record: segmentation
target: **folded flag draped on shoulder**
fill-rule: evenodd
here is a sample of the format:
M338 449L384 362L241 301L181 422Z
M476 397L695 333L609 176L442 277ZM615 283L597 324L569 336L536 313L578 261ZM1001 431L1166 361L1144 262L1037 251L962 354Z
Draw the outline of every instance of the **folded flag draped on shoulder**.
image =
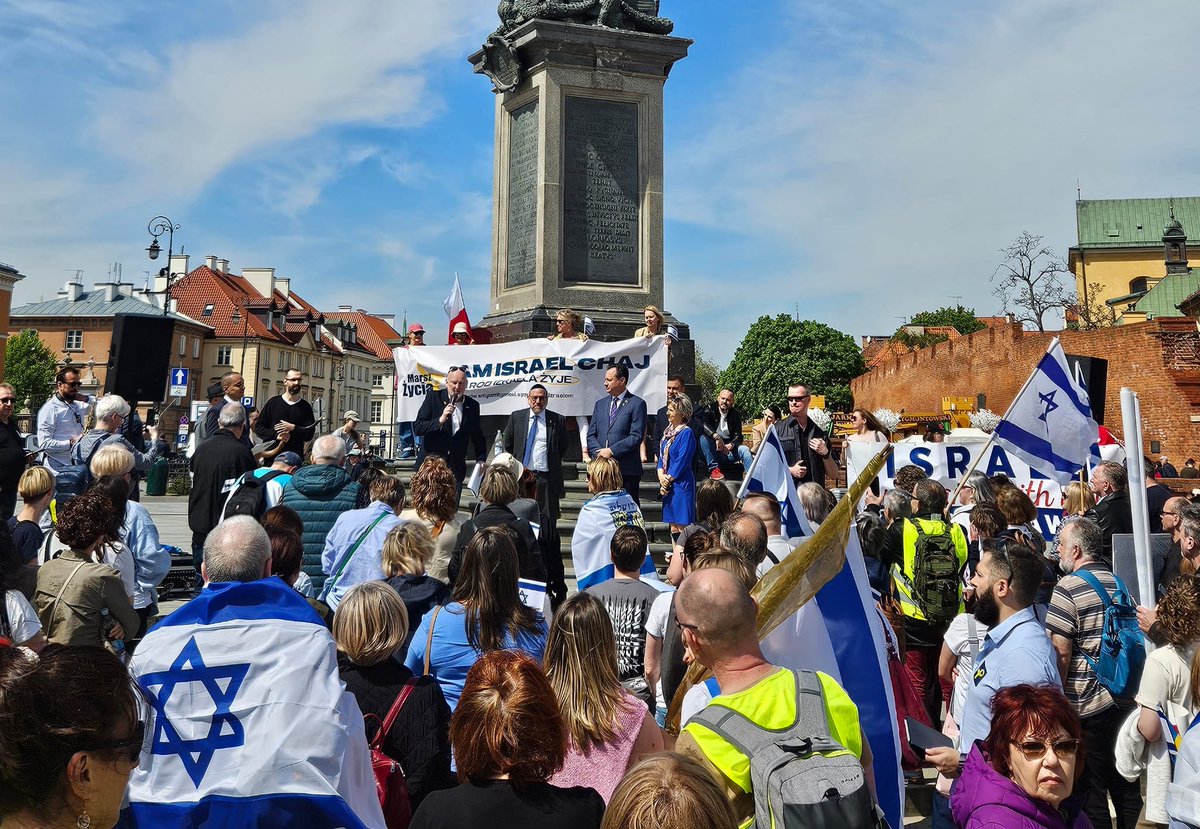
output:
M753 593L759 605L758 630L764 653L771 663L793 669L821 670L838 681L858 707L860 722L872 752L878 802L892 826L902 826L904 807L904 785L894 697L892 691L882 621L871 592L854 519L854 508L889 456L890 447L877 455L866 467L825 522L813 533L800 505L783 450L772 427L744 481L742 492L769 491L778 496L785 515L791 512L792 522L785 534L810 536L762 578ZM687 688L701 677L704 669L694 665L674 699L681 701Z
M1064 487L1077 478L1090 459L1094 464L1101 460L1098 448L1099 428L1093 417L1087 390L1074 379L1059 340L1055 337L1047 351L993 433L996 444Z
M638 506L631 496L623 491L602 493L585 503L581 509L571 541L571 553L578 586L580 591L613 578L615 573L611 558L611 540L619 527L631 524L644 527L643 517ZM643 579L659 579L648 549L641 570Z
M812 530L800 503L794 483L786 461L786 454L772 424L754 458L738 493L738 499L745 497L747 492L768 492L776 496L780 504L782 529L785 536L792 539L811 536Z
M140 765L129 778L128 807L120 826L166 829L237 826L384 829L359 707L339 679L335 643L305 599L277 578L213 585L147 633L130 664L131 673L146 693L151 714Z

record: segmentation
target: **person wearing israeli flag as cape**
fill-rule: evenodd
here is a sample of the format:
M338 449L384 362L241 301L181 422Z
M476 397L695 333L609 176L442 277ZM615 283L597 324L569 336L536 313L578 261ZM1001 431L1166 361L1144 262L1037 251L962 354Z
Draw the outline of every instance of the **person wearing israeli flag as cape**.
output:
M140 765L131 775L127 807L118 826L163 829L240 826L369 829L385 829L358 705L339 678L335 643L325 626L301 595L270 574L271 550L266 532L251 517L234 517L222 523L205 539L203 573L206 585L201 594L159 623L142 641L129 669L145 693L150 711Z
M644 528L644 521L639 506L625 490L620 467L615 458L596 458L588 464L588 487L593 496L581 509L572 537L571 552L579 590L582 591L613 578L615 573L611 558L611 541L618 527L632 524ZM641 569L643 580L659 579L648 550Z

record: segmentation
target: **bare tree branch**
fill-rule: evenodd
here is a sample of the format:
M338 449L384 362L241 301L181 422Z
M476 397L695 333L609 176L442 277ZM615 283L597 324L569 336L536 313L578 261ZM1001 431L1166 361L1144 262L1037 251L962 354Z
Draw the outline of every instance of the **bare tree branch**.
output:
M1044 236L1035 236L1024 230L1007 248L1000 251L1005 257L994 273L991 280L995 285L993 293L1002 303L1003 312L1025 325L1044 331L1046 315L1057 309L1066 307L1074 302L1074 296L1063 283L1062 275L1068 273L1066 265L1051 248L1042 244Z

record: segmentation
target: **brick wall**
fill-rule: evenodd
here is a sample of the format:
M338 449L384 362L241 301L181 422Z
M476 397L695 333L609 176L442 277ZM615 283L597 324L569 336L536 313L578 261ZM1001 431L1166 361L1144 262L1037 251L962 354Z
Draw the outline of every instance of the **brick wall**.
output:
M1161 441L1161 451L1176 460L1200 455L1200 424L1190 422L1192 413L1200 413L1200 341L1195 322L1188 318L1164 318L1146 322L1086 332L1059 331L1065 352L1108 360L1105 425L1121 436L1120 389L1125 385L1138 392L1141 402L1145 448L1151 440ZM883 407L912 412L939 412L942 397L986 395L986 407L1000 414L1008 407L1055 334L1024 331L1015 323L978 332L892 359L851 382L855 403L871 409Z

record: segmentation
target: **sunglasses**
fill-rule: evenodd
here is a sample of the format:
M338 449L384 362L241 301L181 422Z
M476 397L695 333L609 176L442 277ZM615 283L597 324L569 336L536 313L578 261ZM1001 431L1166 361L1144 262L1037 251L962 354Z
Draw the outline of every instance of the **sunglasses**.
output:
M11 397L6 397L4 398L0 398L0 404L15 404L15 398Z
M1017 747L1028 760L1036 760L1042 758L1048 750L1052 750L1059 757L1072 757L1076 755L1082 741L1075 739L1062 739L1049 744L1039 741L1025 741L1018 743Z
M125 760L131 763L138 763L144 742L146 726L144 722L138 721L134 726L130 736L124 739L99 743L88 746L83 750L98 752L111 752L118 753Z
M467 372L469 366L465 365L460 366L451 366L447 371L447 375L453 372L460 371Z
M801 396L788 396L787 399L788 402L801 402L809 398L812 395L803 395Z
M81 386L81 381L74 381L72 382L64 382L61 384L71 388L77 388Z

